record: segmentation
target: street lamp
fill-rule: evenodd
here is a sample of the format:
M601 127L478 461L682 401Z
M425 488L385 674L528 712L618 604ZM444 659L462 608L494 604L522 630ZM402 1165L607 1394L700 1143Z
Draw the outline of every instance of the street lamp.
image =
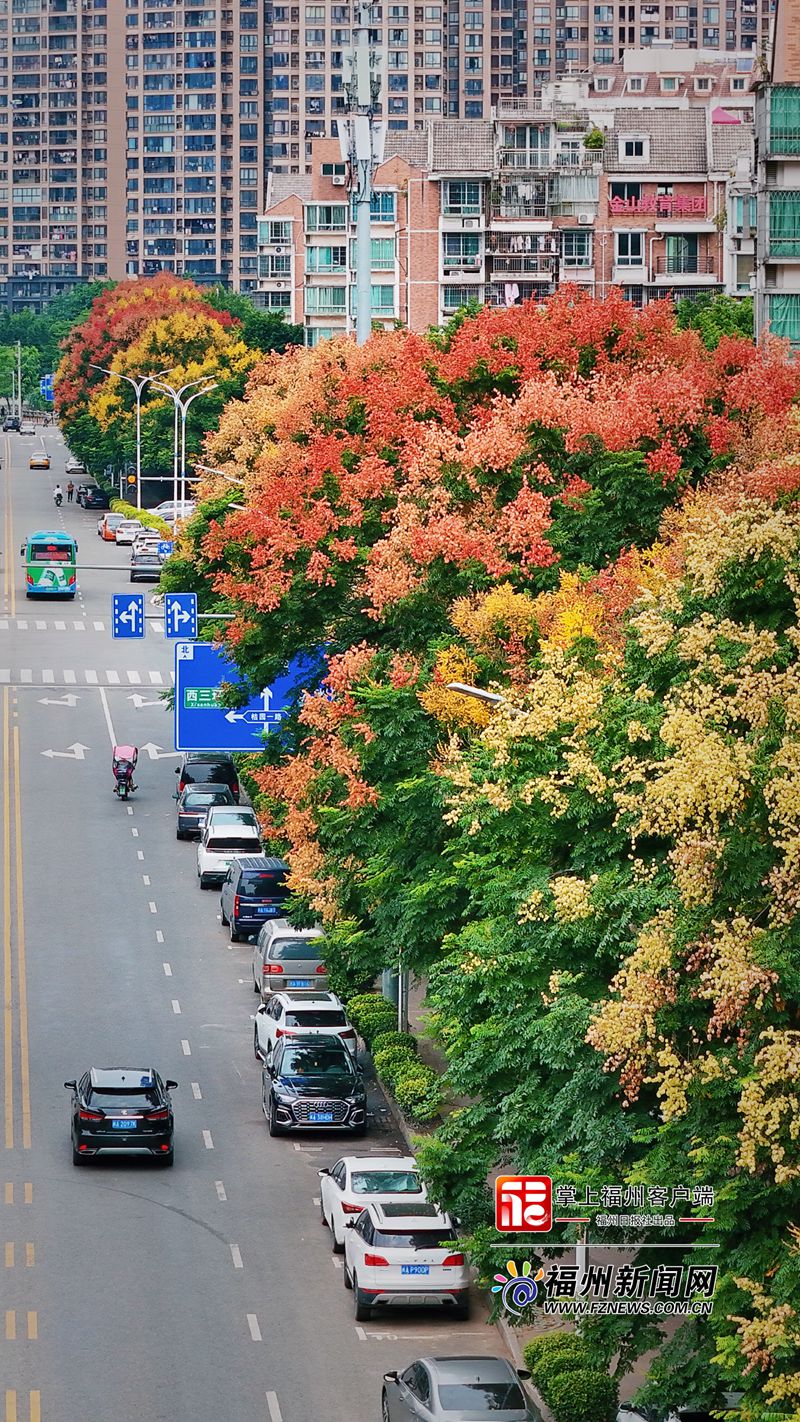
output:
M181 403L181 501L185 500L186 494L185 478L186 462L186 428L188 408L192 401L218 387L218 382L213 381L202 388L197 390Z
M447 683L447 690L476 699L495 706L500 704L506 700L502 695L469 685L457 682Z
M185 474L185 430L186 410L194 395L184 402L181 398L185 391L199 385L205 385L204 389L197 391L197 396L217 387L217 382L208 383L211 377L205 376L185 384L177 390L166 382L154 382L154 388L161 390L172 398L174 403L174 440L173 463L173 500L176 506L179 501L178 492L179 470L179 417L183 428L183 452L184 456L182 473Z
M136 394L136 500L137 508L142 508L141 483L141 398L143 389L148 382L157 380L163 375L167 374L173 367L160 372L155 375L151 374L136 378L131 377L90 362L90 368L100 371L106 375L122 379L133 386Z
M219 469L199 462L196 462L194 467L206 474L210 474L221 478L227 482L241 487L245 487L245 481L234 477Z

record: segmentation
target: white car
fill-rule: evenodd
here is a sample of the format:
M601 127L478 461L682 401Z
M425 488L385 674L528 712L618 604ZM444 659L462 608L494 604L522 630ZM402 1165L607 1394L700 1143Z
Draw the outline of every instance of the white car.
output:
M158 532L142 525L135 533L133 543L134 549L152 547L157 549L160 542L162 541L161 536Z
M137 520L133 520L125 519L116 526L115 533L115 541L117 545L132 545L136 535L142 527L141 523Z
M369 1200L381 1203L400 1200L412 1206L427 1199L426 1188L417 1170L414 1156L343 1156L333 1167L319 1170L321 1220L331 1231L333 1253L340 1254L344 1251L346 1224L360 1214Z
M285 919L272 919L259 932L254 950L252 967L254 992L260 993L263 1001L268 1002L271 996L286 989L297 991L318 991L327 989L327 972L323 956L326 935L319 929L296 929Z
M257 1059L263 1062L268 1061L276 1043L282 1036L337 1036L354 1054L357 1049L357 1035L339 998L331 992L297 992L288 991L273 994L268 1002L261 1004L256 1012L254 1028L254 1052Z
M210 807L206 821L207 828L215 827L221 830L237 830L241 827L243 833L249 833L251 829L255 833L260 835L260 826L254 810L250 806L232 805Z
M23 435L35 435L36 432L35 427L31 422L22 422L19 427L19 433Z
M82 462L74 456L70 456L65 465L65 471L67 475L85 475L87 472Z
M251 855L260 855L262 851L261 841L257 833L249 832L246 826L219 827L215 830L206 823L197 848L197 873L201 890L222 884L231 865L236 859Z
M457 1318L467 1318L469 1314L469 1268L464 1254L459 1250L456 1232L449 1217L431 1202L369 1201L356 1220L349 1221L345 1228L344 1287L354 1291L354 1315L357 1322L368 1321L374 1308L380 1306L448 1306Z
M185 519L191 516L197 505L191 501L166 501L148 511L168 523L174 523L180 519Z

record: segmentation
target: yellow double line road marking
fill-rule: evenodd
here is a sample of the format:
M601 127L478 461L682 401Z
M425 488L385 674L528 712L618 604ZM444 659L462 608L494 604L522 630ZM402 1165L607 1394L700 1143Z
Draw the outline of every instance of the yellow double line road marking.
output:
M6 1149L13 1149L16 1141L16 1111L14 1065L15 1036L18 1038L19 1068L19 1118L22 1149L28 1150L31 1144L30 1073L23 871L19 726L12 723L10 688L4 687L2 700L3 895L3 1054L4 1076L4 1140Z
M24 1416L22 1402L18 1410L17 1392L8 1388L5 1393L4 1422L41 1422L41 1399L39 1390L29 1391L27 1420Z
M17 565L15 553L11 481L11 444L7 434L2 442L2 473L4 485L4 526L3 549L4 568L3 573L3 587L6 611L16 616L16 573Z

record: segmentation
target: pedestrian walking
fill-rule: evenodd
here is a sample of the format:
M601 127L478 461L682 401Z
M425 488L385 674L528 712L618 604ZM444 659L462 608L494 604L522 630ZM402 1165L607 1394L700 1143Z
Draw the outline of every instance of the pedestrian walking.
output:
M70 504L73 500L74 490L75 486L72 480L70 480L67 485L67 500Z

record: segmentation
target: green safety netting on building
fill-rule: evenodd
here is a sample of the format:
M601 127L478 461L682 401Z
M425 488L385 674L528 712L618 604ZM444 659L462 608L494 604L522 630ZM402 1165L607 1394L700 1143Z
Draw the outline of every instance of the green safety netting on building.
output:
M786 85L778 85L772 89L770 99L770 149L788 154L800 154L800 86Z
M800 191L774 191L769 194L769 249L772 256L800 257Z
M768 307L771 334L791 340L792 345L800 346L800 294L789 293L781 295L773 294L768 297Z

